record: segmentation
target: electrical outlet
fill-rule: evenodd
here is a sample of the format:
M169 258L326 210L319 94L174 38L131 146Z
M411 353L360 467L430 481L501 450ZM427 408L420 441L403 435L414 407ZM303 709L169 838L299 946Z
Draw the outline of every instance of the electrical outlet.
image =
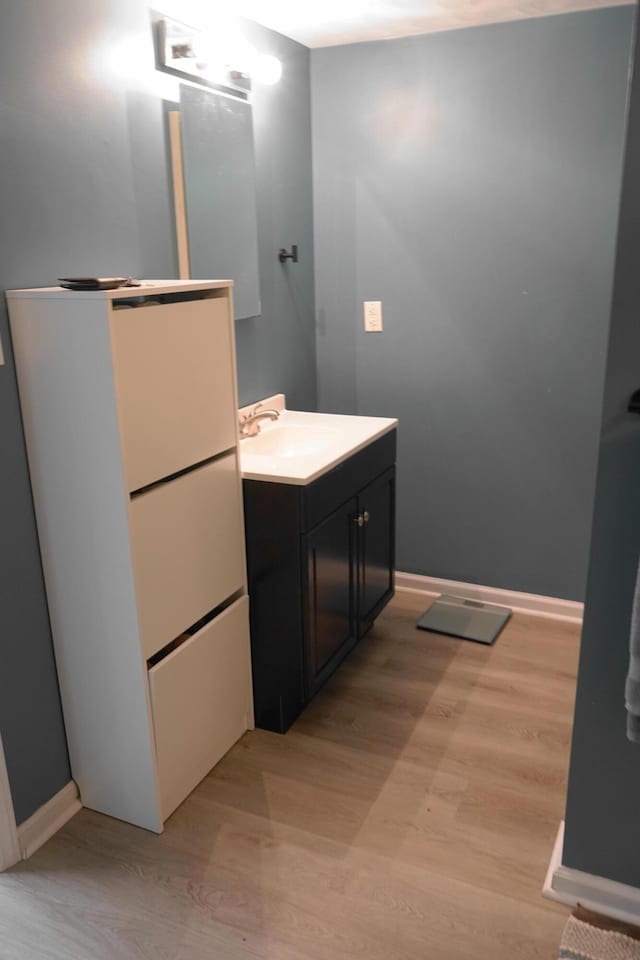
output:
M382 313L382 305L381 301L364 301L364 329L368 332L383 332Z

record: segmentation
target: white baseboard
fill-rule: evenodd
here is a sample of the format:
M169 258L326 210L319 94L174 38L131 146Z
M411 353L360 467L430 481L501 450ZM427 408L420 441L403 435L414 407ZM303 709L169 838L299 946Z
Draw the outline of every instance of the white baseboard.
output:
M582 624L583 604L578 602L532 594L518 592L492 587L401 572L396 572L395 579L396 589L420 593L428 595L452 594L469 599L506 606L517 612L533 614L573 623Z
M640 925L640 889L562 865L562 858L564 831L564 821L559 828L542 892L545 898L571 906L579 906L592 911L636 926Z
M74 781L70 781L59 792L40 808L27 820L18 826L17 833L22 858L27 859L37 850L73 816L81 809L82 805L80 801L78 789Z

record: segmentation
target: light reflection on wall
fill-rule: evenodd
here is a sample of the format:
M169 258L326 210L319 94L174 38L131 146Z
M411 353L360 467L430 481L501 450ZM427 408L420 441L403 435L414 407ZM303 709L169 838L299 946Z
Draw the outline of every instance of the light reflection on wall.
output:
M423 92L402 88L395 89L391 88L373 105L370 117L370 133L379 143L388 145L390 152L402 153L405 149L413 151L427 147L441 119L440 111L433 100L425 97Z

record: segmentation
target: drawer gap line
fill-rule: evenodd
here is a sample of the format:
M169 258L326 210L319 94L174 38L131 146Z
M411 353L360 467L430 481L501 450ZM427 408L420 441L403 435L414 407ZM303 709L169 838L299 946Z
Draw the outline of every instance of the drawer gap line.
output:
M236 447L231 447L221 452L190 465L165 477L159 479L130 492L130 499L133 499L163 485L222 459L232 453L236 452Z
M216 299L220 297L216 290L207 291L207 295L203 295L203 291L186 291L182 293L156 294L150 293L142 295L135 295L125 298L120 298L112 300L112 309L117 310L140 307L163 306L161 305L180 303L199 300Z
M244 595L244 590L241 588L189 627L184 630L180 635L172 640L147 660L147 665L148 669L152 668L185 643L193 636L200 631Z

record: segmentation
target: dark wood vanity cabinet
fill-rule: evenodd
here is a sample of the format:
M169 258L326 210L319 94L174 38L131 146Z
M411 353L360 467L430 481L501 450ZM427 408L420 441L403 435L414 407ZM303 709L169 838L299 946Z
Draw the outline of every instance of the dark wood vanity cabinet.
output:
M307 486L258 480L243 480L249 584L255 725L283 733L353 647L359 642L394 593L395 501L395 460L396 438L394 429L371 443Z

